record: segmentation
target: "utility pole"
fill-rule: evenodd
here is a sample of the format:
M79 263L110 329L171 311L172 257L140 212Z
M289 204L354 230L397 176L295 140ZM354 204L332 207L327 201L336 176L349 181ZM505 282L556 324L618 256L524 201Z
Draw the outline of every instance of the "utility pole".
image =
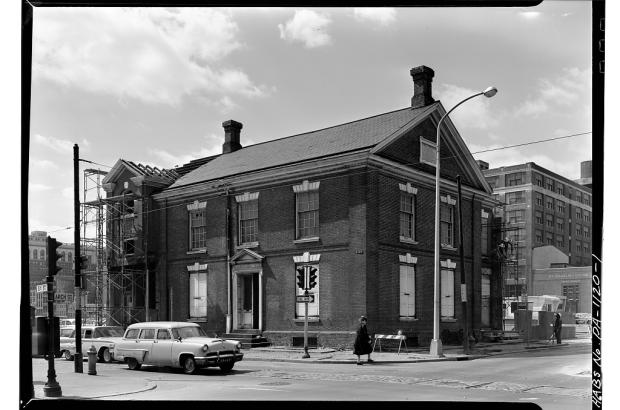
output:
M80 231L80 212L79 189L79 147L75 143L73 148L74 158L74 247L74 256L75 288L74 292L75 310L75 334L76 352L74 356L74 369L75 373L83 373L82 337L81 287L82 283L81 272Z
M467 308L467 292L464 255L463 242L463 222L462 213L461 190L461 175L456 176L457 181L458 205L459 238L459 248L461 271L461 296L462 306L463 328L463 346L465 354L469 354L469 330Z

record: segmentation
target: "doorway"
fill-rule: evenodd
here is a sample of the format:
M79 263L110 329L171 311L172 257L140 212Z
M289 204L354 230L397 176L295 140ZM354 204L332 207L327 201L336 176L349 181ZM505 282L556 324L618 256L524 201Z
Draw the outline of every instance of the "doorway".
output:
M237 329L254 329L258 328L258 282L256 273L246 273L242 274L237 274L236 310L237 318Z

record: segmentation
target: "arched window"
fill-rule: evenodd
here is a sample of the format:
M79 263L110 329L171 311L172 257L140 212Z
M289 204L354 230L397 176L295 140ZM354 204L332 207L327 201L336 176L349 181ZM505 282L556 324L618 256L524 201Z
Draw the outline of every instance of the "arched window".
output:
M62 259L60 260L65 261L65 255L66 257L65 252L61 252L62 258Z
M70 252L68 252L68 262L71 262L72 260L72 253Z
M44 249L40 249L39 252L39 259L45 259L45 251Z

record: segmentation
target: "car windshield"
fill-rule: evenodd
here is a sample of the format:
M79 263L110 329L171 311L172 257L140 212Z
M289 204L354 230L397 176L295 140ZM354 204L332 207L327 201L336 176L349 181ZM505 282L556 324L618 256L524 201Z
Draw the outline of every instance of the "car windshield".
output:
M198 326L194 327L195 326L189 327L185 327L173 328L172 331L173 337L176 339L180 337L182 338L197 337L201 336L205 337L207 336L204 330Z
M96 328L95 333L95 337L122 337L124 333L122 327L115 327L109 326L111 327L102 327Z

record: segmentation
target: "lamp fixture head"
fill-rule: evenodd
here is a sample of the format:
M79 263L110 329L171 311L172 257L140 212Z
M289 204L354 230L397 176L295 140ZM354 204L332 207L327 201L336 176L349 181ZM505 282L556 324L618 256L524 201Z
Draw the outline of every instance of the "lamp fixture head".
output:
M492 97L498 92L497 88L493 87L489 87L483 91L484 96L488 98Z

